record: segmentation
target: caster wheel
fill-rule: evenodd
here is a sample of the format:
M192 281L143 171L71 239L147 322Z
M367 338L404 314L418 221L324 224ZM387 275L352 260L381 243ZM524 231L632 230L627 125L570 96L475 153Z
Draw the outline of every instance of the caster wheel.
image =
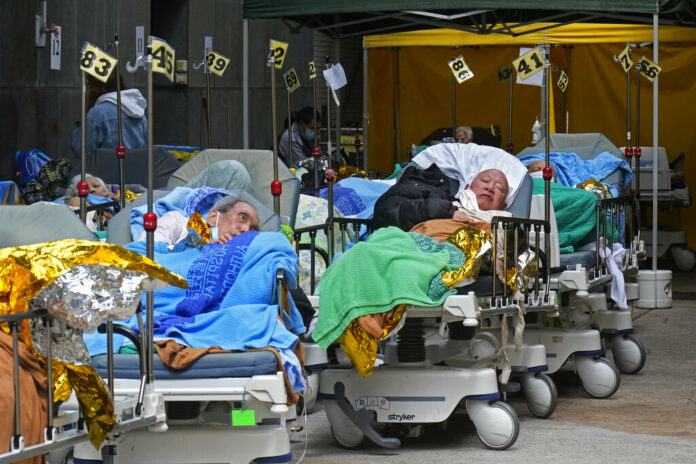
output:
M331 432L335 440L342 446L349 449L357 448L363 443L365 436L360 429L351 422L341 410L334 400L324 400L324 406L330 425Z
M522 377L521 382L528 408L532 415L541 419L545 419L551 416L555 410L558 398L557 390L554 381L547 375L542 373L538 374L527 373Z
M581 380L583 389L589 396L599 399L605 399L611 397L618 389L620 385L620 375L618 370L615 365L603 357L595 358L584 356L574 356L575 365Z
M672 246L670 249L671 254L676 266L679 271L686 272L691 271L696 265L696 253L689 248L680 246Z
M513 408L506 403L498 401L489 404L485 401L467 401L467 409L472 420L476 427L478 437L482 444L488 448L494 450L505 450L514 444L518 437L519 431L519 419Z
M643 368L646 360L646 350L640 341L631 334L626 336L620 336L613 340L611 344L611 350L613 354L615 365L622 373L631 375L636 374Z

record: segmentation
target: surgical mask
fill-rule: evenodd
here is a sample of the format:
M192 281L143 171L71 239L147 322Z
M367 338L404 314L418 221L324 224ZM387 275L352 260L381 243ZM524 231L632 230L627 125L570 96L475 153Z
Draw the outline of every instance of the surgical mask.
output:
M532 178L543 179L543 172L541 171L530 172L529 174Z
M219 231L217 225L215 226L211 226L209 229L211 242L216 242L219 238ZM217 217L216 219L216 225L217 223Z
M315 131L312 129L307 129L304 134L304 137L308 140L310 141L314 139L315 135Z

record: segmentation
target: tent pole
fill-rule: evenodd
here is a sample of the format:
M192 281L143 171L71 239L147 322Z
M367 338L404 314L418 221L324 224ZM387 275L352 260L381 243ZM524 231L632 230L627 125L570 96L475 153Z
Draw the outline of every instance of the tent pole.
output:
M452 137L456 139L456 85L454 76L452 73L451 77L452 91L451 89L452 106L451 104L452 112Z
M652 217L652 269L655 273L657 269L657 250L658 238L657 234L658 216L658 201L657 197L658 175L659 160L658 153L659 142L658 137L659 114L658 110L659 102L658 90L659 86L659 74L653 82L653 168ZM659 12L653 15L653 62L658 64L659 52ZM659 4L656 0L656 10L659 11Z
M394 95L393 93L394 101L394 116L395 138L395 143L394 164L401 164L400 130L399 119L400 108L399 93L399 48L395 46L393 57L393 65Z
M509 122L508 139L508 143L507 148L509 153L513 154L514 148L512 141L513 112L513 82L514 78L513 78L512 71L509 80Z
M366 172L368 168L368 134L369 126L368 99L368 57L367 48L363 48L363 165L362 167Z
M341 108L338 103L336 106L335 126L336 134L336 146L337 158L342 157L341 148L342 148L341 133ZM334 45L335 51L335 63L340 63L340 39L335 39ZM338 98L340 96L340 90L336 88L335 92Z
M243 105L242 109L243 115L243 148L248 150L249 146L249 65L249 44L248 23L248 19L243 19L243 30L242 59L242 74L243 96Z
M630 84L630 71L626 71L626 122L627 140L626 147L631 147L631 107L630 103L631 99Z

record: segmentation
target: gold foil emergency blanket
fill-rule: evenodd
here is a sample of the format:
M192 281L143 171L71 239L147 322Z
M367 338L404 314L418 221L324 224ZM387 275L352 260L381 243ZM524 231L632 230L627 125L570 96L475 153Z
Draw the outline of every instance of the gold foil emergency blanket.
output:
M201 243L206 244L211 242L210 230L207 223L199 212L195 212L189 219L187 225L187 229L195 231L197 233Z
M0 249L0 314L20 313L28 310L30 300L44 287L73 267L83 264L95 264L144 273L164 283L186 288L187 284L185 279L168 271L145 257L115 245L96 241L67 239L53 242ZM54 361L53 389L55 402L68 400L72 388L74 388L89 429L89 435L94 445L98 446L111 429L115 421L111 400L100 378L89 364L80 366ZM34 350L28 321L21 323L20 340ZM85 354L79 354L79 348L73 347L69 355L67 349L63 349L63 354L76 360L85 358ZM5 323L1 329L9 331ZM35 350L36 355L45 363ZM116 285L121 285L117 279Z
M442 279L447 288L452 288L456 286L468 285L474 282L478 276L481 262L481 250L486 251L489 246L490 237L487 233L479 229L470 226L466 226L454 232L447 240L461 250L467 258L463 266L456 270L443 273Z
M515 286L520 289L528 288L532 284L533 284L537 274L538 264L538 256L530 249L528 249L519 255L517 269L521 271L516 273Z
M594 179L588 179L588 180L578 185L576 187L593 193L600 199L608 199L613 197L607 186L600 182Z
M359 177L367 179L369 178L367 172L354 166L345 165L339 167L336 175L335 182L337 182L343 179L350 177Z
M340 346L353 363L356 369L364 379L369 377L373 371L377 353L377 343L388 337L395 328L399 326L405 311L405 305L401 304L393 308L391 317L385 318L381 336L378 338L371 335L364 329L360 325L357 319L354 319L343 333L338 339Z
M136 199L143 194L137 194L127 189L126 189L125 193L125 197L126 203L130 203ZM120 189L116 191L116 196L120 198Z

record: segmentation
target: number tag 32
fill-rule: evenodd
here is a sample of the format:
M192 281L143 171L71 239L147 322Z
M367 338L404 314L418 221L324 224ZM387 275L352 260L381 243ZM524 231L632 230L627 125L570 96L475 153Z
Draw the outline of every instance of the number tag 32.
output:
M91 75L102 82L106 82L114 69L117 62L116 58L113 57L89 42L85 42L82 48L80 63L80 69L85 72Z
M175 52L167 42L161 39L151 36L150 38L150 42L152 46L152 50L153 62L152 60L153 71L164 74L172 83L174 79L174 66Z
M460 56L455 58L451 61L448 64L456 80L460 84L474 77L474 73L470 70L462 56Z
M207 57L207 66L209 70L219 76L222 76L225 71L230 59L226 57L221 54L211 50Z

